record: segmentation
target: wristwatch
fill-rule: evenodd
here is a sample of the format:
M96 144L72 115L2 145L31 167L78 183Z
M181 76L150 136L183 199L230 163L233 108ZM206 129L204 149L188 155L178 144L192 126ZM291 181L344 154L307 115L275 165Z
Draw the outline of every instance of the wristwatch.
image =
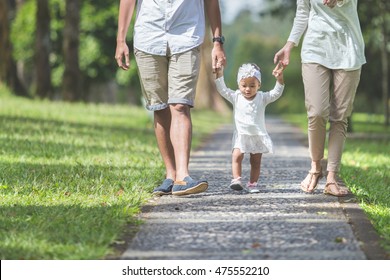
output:
M224 36L220 36L216 37L213 37L212 42L215 43L213 42L218 42L222 44L224 44L225 40Z

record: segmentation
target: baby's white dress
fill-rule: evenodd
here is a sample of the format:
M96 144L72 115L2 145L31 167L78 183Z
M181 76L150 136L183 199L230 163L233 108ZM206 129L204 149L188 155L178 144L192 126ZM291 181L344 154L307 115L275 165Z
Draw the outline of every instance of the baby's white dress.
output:
M271 139L266 130L265 121L265 109L268 104L278 99L282 94L285 86L276 82L274 89L268 92L259 91L253 100L248 100L243 96L239 90L230 90L225 84L223 76L215 80L218 92L227 100L233 104L234 128L232 144L232 148L238 148L243 153L273 153L273 147Z

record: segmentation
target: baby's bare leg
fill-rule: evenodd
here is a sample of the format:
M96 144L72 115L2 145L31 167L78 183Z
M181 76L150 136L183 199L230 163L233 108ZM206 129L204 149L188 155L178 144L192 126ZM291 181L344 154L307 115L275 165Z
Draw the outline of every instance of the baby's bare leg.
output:
M262 155L261 153L256 153L258 154L250 154L250 162L251 166L250 177L250 183L256 183L258 180L260 175L260 171Z
M244 154L239 150L241 149L234 148L232 152L232 171L233 179L235 179L242 176L242 163L244 156Z

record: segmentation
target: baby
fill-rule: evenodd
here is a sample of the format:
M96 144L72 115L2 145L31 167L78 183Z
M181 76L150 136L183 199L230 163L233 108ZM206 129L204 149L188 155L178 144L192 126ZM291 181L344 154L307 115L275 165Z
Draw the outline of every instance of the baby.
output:
M223 69L216 72L216 86L219 93L226 99L233 104L234 128L232 143L232 172L233 178L230 185L231 189L239 191L243 189L242 178L242 163L245 153L250 153L250 179L245 188L250 192L255 193L259 192L258 181L260 174L261 159L263 153L273 153L273 147L272 142L266 130L265 121L265 106L276 100L281 96L284 89L284 83L283 74L284 66L280 61L272 73L276 79L276 83L274 89L267 92L259 91L261 84L261 74L260 69L256 64L252 63L244 64L239 68L237 77L238 89L234 90L227 88L224 81L223 73Z

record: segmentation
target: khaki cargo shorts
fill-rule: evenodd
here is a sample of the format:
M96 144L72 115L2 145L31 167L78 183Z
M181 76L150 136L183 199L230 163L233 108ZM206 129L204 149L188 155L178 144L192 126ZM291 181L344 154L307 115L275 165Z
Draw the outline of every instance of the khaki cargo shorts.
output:
M165 56L151 55L136 49L134 51L135 58L138 66L138 70L142 88L142 92L146 102L146 108L151 111L155 111L165 109L171 104L186 104L192 107L194 106L195 95L200 66L200 47L197 47L183 53Z

